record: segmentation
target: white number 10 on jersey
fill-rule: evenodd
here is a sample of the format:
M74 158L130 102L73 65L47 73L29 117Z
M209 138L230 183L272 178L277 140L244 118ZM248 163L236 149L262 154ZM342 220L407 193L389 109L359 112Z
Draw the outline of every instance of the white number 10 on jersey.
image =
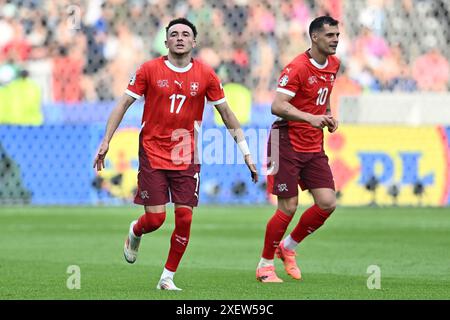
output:
M327 87L323 88L319 88L321 89L318 91L318 96L316 101L316 105L324 105L327 99L328 89Z
M183 104L186 99L186 96L179 94L173 94L168 98L171 100L170 113L174 113L175 105L175 101L176 99L180 99L180 101L177 108L175 112L177 114L179 113Z

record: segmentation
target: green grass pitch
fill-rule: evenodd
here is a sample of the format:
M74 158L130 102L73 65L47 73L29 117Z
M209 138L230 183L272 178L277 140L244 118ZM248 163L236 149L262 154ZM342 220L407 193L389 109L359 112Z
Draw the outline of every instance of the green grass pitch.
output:
M274 209L270 206L252 207L233 207L201 206L195 210L190 243L175 278L175 283L184 290L180 292L159 291L155 288L166 258L174 220L172 207L168 207L166 223L157 232L144 236L141 245L138 260L133 266L123 260L122 249L130 221L138 217L142 210L138 207L0 207L0 299L204 299L208 300L249 299L263 299L446 299L450 299L450 212L449 208L338 208L324 226L300 245L297 257L304 279L300 281L292 280L285 274L280 261L276 260L278 275L286 281L281 284L261 284L255 280L255 270L262 249L265 226ZM67 267L76 264L81 270L81 289L68 290L66 283L68 278ZM381 289L369 290L367 286L368 275L367 268L371 265L379 265L381 273ZM298 212L288 230L292 229L300 216Z

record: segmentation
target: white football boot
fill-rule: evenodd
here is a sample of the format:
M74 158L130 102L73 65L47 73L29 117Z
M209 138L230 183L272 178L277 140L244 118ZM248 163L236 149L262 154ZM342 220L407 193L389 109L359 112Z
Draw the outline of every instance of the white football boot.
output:
M131 222L129 230L129 233L125 241L124 248L124 257L127 262L131 264L135 262L137 258L137 255L139 246L141 239L141 237L136 237L133 232L133 228L134 226L137 222L137 220Z
M161 278L156 288L162 290L171 290L180 291L183 290L179 288L175 286L175 285L172 278L168 277L164 278Z

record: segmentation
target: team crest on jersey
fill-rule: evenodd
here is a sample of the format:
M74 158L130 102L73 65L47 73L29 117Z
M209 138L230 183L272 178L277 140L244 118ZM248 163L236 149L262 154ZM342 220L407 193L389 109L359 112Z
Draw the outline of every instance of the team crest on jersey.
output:
M134 85L136 80L136 72L131 78L129 82L130 85Z
M169 87L168 82L168 80L157 80L157 83L158 87Z
M199 86L199 82L191 82L190 86L190 90L193 91L198 91Z
M199 87L199 82L192 82L190 83L190 87L191 93L190 91L191 96L195 96L197 94Z
M309 84L311 85L315 83L318 83L317 78L316 76L310 76L308 79Z
M279 81L279 85L282 87L286 86L288 84L289 78L287 75L284 75Z
M335 78L333 74L330 76L330 81L333 82L334 82Z

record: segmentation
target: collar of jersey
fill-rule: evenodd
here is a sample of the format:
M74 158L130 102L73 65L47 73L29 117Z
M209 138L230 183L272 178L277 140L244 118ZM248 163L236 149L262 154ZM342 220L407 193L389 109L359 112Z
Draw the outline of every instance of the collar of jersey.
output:
M321 65L322 64L317 63L312 57L309 51L311 49L308 49L307 52L307 54L312 65L319 69L323 69L327 67L328 63L328 57L325 63Z
M176 72L183 73L189 71L192 67L192 62L191 62L186 66L182 68L178 67L177 67L171 63L168 59L165 59L164 62L168 68Z
M313 58L311 58L309 59L312 64L317 68L319 69L323 69L327 67L328 63L328 58L325 63L321 65L322 64L317 63Z

